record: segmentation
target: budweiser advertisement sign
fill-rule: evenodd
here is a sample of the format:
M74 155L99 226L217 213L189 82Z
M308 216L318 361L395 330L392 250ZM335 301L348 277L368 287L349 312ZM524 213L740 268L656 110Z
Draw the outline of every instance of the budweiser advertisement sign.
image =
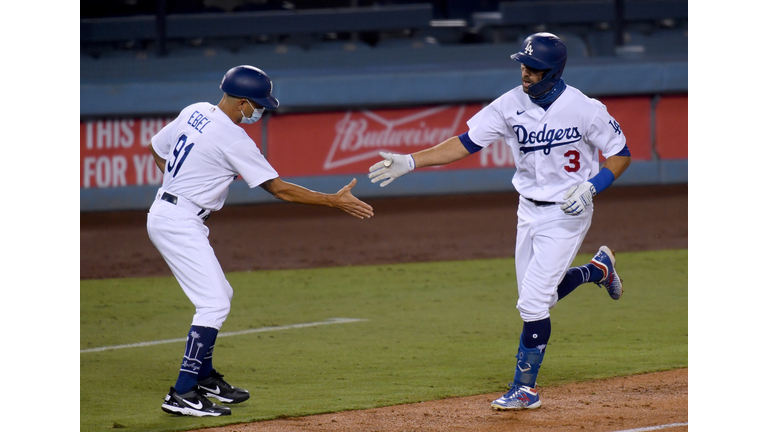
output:
M370 166L382 158L378 155L382 151L403 154L413 153L433 146L467 131L466 122L483 107L479 104L408 109L371 110L325 113L278 115L269 120L267 145L269 161L283 177L367 173ZM500 140L481 152L449 165L431 169L461 169L513 167L513 159L508 147Z
M466 122L485 105L466 104L399 109L389 109L297 114L277 114L255 124L242 126L282 177L294 177L353 174L362 180L369 167L380 159L379 151L407 154L428 148L467 131ZM160 184L162 176L147 148L152 136L174 118L170 117L153 118L112 119L81 121L80 127L80 188L102 188ZM601 100L619 123L635 160L648 160L652 159L650 126L652 115L650 97L608 98ZM664 96L657 106L656 122L665 135L655 135L659 156L670 158L687 158L687 96L673 97ZM512 150L500 139L482 151L451 164L426 170L514 168ZM261 140L266 133L266 144Z

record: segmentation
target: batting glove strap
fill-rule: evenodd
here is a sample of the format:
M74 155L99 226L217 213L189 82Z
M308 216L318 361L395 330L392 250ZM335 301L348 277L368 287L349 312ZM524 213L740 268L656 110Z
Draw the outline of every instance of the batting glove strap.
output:
M389 185L395 179L404 175L415 169L415 162L412 155L402 155L385 152L379 152L383 160L373 165L369 169L369 177L372 183L383 182L379 185L382 187Z
M565 203L560 206L561 210L563 210L565 214L575 216L582 214L592 203L593 196L596 195L596 190L593 184L588 181L577 186L570 187L564 196Z

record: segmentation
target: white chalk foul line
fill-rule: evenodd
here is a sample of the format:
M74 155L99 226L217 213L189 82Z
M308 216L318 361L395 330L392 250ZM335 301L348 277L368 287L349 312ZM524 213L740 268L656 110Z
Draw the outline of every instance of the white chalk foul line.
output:
M304 323L281 326L267 327L231 332L220 333L217 338L263 332L275 331L320 326L325 325L338 324L354 322L367 321L367 319L345 318L331 318L324 321L318 322ZM180 338L156 341L143 342L132 344L102 347L80 350L80 353L86 353L120 349L142 347L170 343L185 342L187 338Z
M617 431L615 432L643 432L664 429L682 426L686 426L689 424L686 422L682 423L676 423L656 426L639 428Z

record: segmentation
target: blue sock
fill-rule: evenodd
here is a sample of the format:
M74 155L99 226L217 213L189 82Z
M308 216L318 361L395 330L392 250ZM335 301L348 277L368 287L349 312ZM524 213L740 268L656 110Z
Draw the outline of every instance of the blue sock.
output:
M551 321L549 317L542 320L529 322L524 322L523 329L521 335L521 342L525 348L537 348L543 350L548 342L551 334ZM544 348L539 348L542 344Z
M546 346L551 334L551 321L549 317L543 320L524 323L520 339L515 370L514 381L514 385L522 385L530 387L535 387L538 373L544 357Z
M573 267L568 270L562 282L558 286L557 290L558 296L558 301L562 299L573 291L579 286L588 282L598 282L604 277L603 272L593 264L589 263L579 267Z
M532 387L536 387L536 381L539 370L542 363L546 348L551 332L551 324L550 317L546 319L532 322L525 322L523 328L519 344L514 379L514 384Z
M180 371L175 387L176 391L181 394L191 391L197 385L198 377L203 365L205 357L213 346L218 332L216 328L196 326L193 325L188 335L183 359Z
M208 351L204 357L197 379L200 381L205 379L209 376L213 369L212 362L213 351L215 344L215 339L214 344L209 347Z

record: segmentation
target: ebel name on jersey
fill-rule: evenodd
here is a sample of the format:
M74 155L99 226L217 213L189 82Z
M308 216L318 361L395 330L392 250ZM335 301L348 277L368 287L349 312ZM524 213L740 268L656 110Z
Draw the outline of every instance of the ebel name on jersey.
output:
M547 129L546 123L541 130L529 133L523 125L515 125L511 128L516 133L517 139L521 146L519 150L525 154L534 151L543 150L543 155L550 155L551 148L575 143L581 140L582 136L576 126L562 129ZM535 144L526 147L525 144ZM538 143L543 143L543 145L534 145Z

